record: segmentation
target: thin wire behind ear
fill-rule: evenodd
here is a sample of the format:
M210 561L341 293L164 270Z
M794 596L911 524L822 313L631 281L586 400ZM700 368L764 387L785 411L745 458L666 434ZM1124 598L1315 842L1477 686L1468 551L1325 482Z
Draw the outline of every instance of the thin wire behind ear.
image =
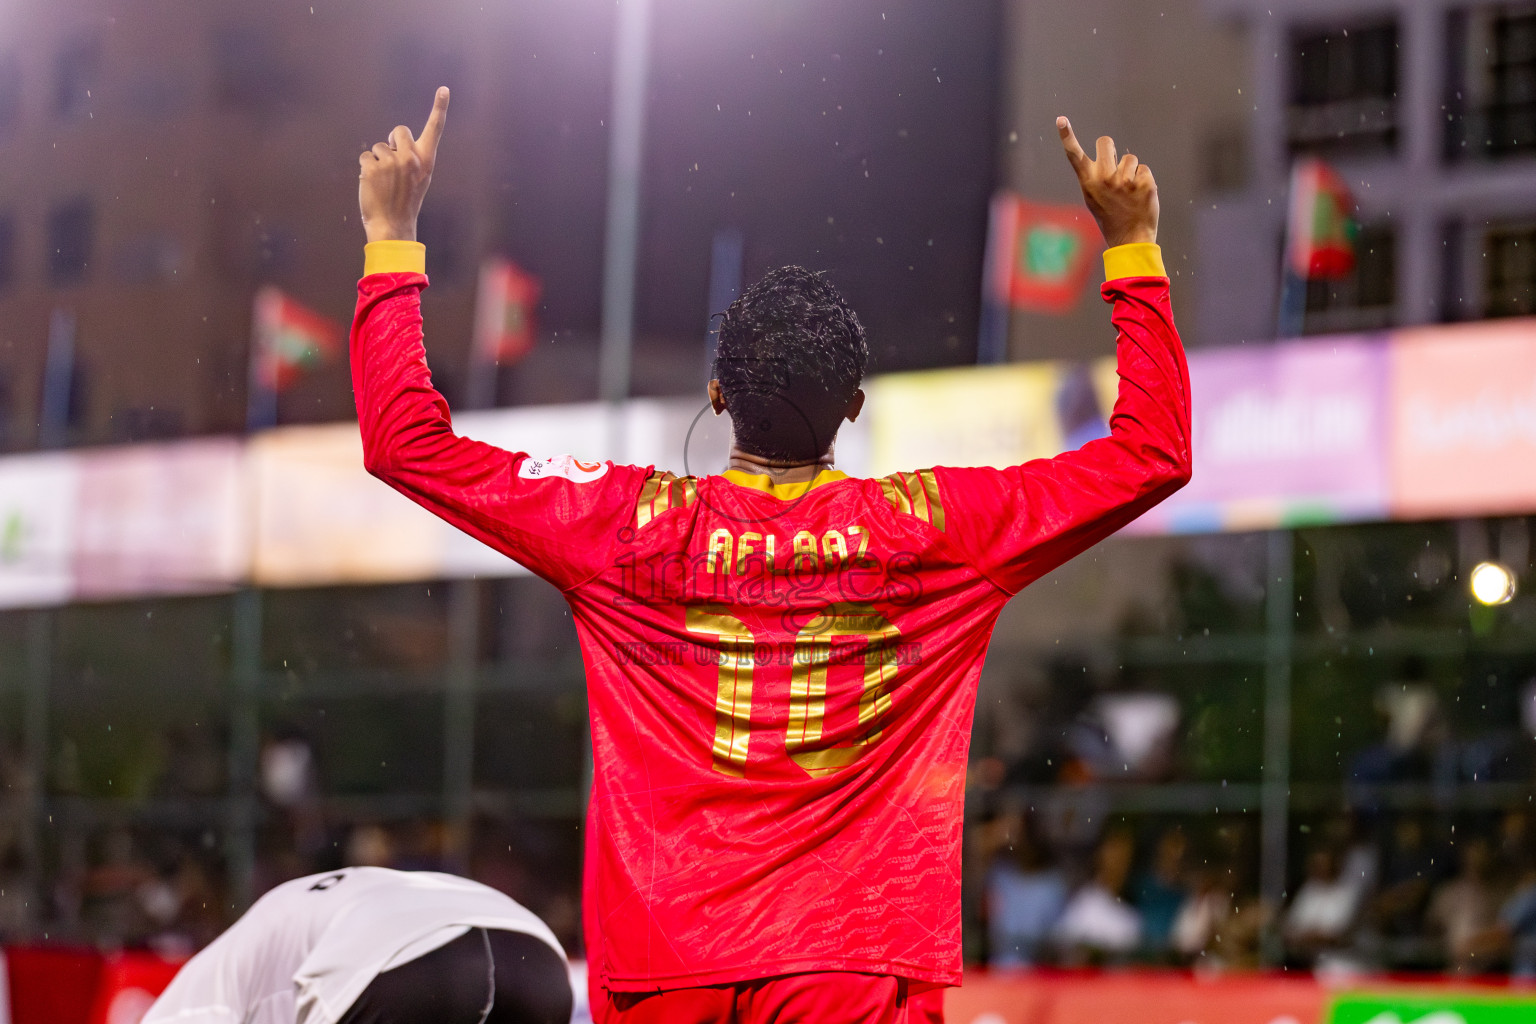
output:
M496 967L494 954L489 939L488 930L482 927L478 929L482 938L483 946L486 954L488 978L488 998L476 1024L485 1024L494 1007L496 999Z

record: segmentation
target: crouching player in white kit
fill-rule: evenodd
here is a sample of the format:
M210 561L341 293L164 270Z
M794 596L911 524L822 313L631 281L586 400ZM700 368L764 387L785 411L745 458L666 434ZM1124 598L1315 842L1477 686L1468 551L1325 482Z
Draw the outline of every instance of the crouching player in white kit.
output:
M222 935L187 963L143 1019L143 1024L569 1024L574 997L565 956L555 936L541 920L504 894L472 881L445 874L358 867L293 880L271 890Z

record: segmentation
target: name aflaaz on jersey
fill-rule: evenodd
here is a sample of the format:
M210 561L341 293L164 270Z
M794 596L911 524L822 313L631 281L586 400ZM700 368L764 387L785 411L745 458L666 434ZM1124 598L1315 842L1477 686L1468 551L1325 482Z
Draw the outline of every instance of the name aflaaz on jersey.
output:
M621 599L644 603L660 600L684 601L745 600L759 606L791 607L809 601L840 600L854 602L882 601L904 606L917 602L922 594L918 558L913 552L884 552L872 547L868 526L849 524L840 529L779 535L767 529L736 532L721 526L708 534L701 550L656 552L645 556L627 552L615 561L622 574Z

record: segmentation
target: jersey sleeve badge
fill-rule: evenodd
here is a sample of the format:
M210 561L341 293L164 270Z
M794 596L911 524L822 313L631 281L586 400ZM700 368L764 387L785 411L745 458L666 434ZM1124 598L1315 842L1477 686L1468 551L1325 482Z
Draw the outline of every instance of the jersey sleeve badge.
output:
M550 478L562 478L577 483L589 483L606 475L610 468L610 462L586 462L569 455L558 455L545 459L526 458L520 463L517 475L521 478L535 480Z

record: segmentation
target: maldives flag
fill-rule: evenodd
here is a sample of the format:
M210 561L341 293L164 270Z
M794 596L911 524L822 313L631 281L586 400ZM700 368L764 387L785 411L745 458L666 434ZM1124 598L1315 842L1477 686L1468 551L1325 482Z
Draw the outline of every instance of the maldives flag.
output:
M332 362L342 349L343 330L340 324L300 304L275 287L265 286L257 291L253 317L254 354L256 378L261 385L274 391L284 390L314 368Z
M508 366L523 357L533 347L535 336L535 308L542 291L540 280L502 257L485 260L480 273L476 307L474 349L477 361Z
M1320 160L1309 158L1298 161L1292 169L1287 230L1287 264L1291 272L1301 279L1336 279L1349 276L1355 268L1355 244L1358 228L1353 216L1354 200L1343 180L1334 170Z
M1033 203L1007 191L996 195L991 206L987 263L988 290L991 298L1000 304L1058 315L1070 311L1081 298L1093 259L1100 246L1100 234L1086 211L1080 206Z

